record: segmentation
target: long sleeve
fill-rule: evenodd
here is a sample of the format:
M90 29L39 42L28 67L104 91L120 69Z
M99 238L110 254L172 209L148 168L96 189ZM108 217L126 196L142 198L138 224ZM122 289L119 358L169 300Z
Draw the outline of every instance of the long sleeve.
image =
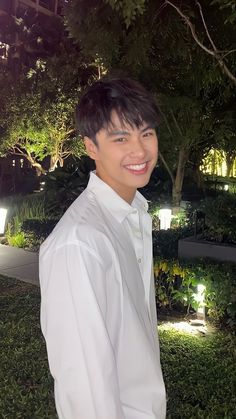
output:
M41 325L46 342L50 369L55 383L55 396L57 412L60 419L124 419L120 398L115 354L106 325L105 319L107 307L106 274L102 261L91 251L78 243L64 246L52 252L40 255L41 312Z

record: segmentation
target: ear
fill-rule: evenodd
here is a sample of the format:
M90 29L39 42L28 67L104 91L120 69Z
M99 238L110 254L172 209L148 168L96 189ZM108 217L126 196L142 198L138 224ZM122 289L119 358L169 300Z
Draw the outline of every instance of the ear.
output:
M98 159L98 148L94 142L88 137L84 137L84 142L86 150L88 155L91 159L96 160Z

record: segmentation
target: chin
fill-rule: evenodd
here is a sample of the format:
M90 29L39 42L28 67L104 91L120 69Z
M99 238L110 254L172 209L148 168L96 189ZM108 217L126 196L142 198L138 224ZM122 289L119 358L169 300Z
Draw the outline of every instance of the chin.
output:
M140 181L136 183L135 187L137 188L141 188L145 186L149 183L150 177L148 179L144 179L142 182L140 179Z

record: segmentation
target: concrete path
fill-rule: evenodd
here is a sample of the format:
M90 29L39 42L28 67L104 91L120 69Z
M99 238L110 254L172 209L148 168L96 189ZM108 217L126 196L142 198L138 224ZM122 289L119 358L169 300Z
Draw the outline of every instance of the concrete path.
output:
M33 252L14 247L3 245L0 244L0 274L10 277L18 279L35 285L39 285L38 257L38 253Z

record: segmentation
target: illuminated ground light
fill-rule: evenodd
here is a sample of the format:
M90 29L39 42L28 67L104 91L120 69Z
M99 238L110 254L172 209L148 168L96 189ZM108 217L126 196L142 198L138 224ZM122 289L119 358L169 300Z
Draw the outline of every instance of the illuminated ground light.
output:
M207 334L210 332L212 332L213 328L205 323L205 321L193 320L181 320L179 321L169 321L161 323L158 328L162 331L168 331L173 330L173 329L182 333L190 334L194 336L198 336L200 335L202 336Z
M160 228L162 230L166 230L170 228L172 215L171 214L171 209L164 208L159 210Z
M198 320L199 319L205 319L205 293L206 287L202 284L198 284L197 287L197 292L195 295L195 299L199 306L198 307L196 312Z
M7 209L1 208L0 209L0 234L4 234L5 229L6 217L7 213Z

